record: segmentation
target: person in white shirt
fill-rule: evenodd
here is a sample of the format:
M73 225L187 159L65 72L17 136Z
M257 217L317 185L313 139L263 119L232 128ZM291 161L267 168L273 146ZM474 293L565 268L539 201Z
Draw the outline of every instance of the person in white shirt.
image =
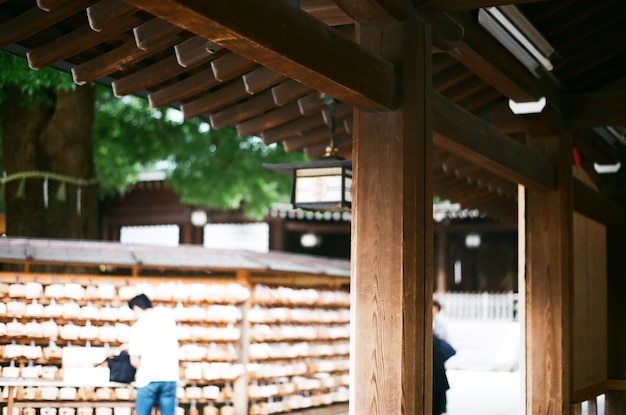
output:
M176 396L177 382L179 378L178 342L176 322L170 309L163 307L153 307L151 300L144 294L140 294L131 299L128 304L133 311L137 320L131 327L128 347L131 363L137 370L135 378L136 395L135 406L135 415L150 415L154 407L158 407L161 415L174 415L177 403Z

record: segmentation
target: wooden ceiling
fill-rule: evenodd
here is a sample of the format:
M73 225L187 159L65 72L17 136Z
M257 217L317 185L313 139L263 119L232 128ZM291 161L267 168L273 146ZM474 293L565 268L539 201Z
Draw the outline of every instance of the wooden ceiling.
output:
M76 83L100 82L111 86L117 97L132 94L146 97L155 109L168 106L181 109L186 118L201 117L215 128L235 127L240 136L257 135L266 143L281 143L287 151L303 151L311 158L321 157L329 141L330 114L324 96L332 96L337 102L333 112L335 141L343 158L351 159L353 109L384 111L394 108L399 92L395 85L397 66L361 48L354 40L359 23L397 18L408 9L419 14L433 26L434 144L433 166L434 194L508 223L516 223L517 182L550 186L550 165L534 159L523 145L527 137L554 133L556 126L571 135L582 165L600 192L623 205L626 201L625 140L603 138L596 127L611 127L623 136L626 117L626 3L620 0L569 1L489 0L415 0L407 7L405 0L273 0L0 0L0 48L25 57L33 69L53 66L71 72ZM478 8L513 3L556 50L553 71L530 72L476 22ZM547 97L548 105L542 114L517 116L508 109L508 100L527 101ZM608 164L622 161L623 167L617 174L597 175L593 163ZM495 161L483 162L492 154ZM468 146L481 151L467 151Z

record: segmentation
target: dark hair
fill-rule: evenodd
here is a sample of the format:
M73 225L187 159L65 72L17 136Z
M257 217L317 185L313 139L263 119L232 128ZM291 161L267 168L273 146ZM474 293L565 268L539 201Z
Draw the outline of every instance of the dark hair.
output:
M433 302L433 306L435 306L440 312L442 307L439 301L435 300Z
M151 300L144 294L139 294L131 299L128 303L129 308L133 309L135 305L144 310L153 307L152 304Z

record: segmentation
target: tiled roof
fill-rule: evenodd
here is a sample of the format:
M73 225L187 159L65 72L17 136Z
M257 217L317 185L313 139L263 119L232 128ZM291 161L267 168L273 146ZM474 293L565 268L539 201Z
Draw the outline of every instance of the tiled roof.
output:
M256 252L247 250L211 249L200 246L183 245L176 247L166 247L139 245L131 245L114 242L67 240L57 240L30 238L0 238L0 262L10 262L14 263L33 262L44 264L125 267L138 267L155 269L219 271L244 269L261 271L265 270L345 277L350 276L350 264L348 260L282 252Z

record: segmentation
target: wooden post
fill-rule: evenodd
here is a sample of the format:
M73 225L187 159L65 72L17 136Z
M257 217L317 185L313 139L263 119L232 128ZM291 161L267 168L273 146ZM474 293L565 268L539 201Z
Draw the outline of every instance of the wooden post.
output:
M571 141L567 135L529 139L529 146L547 156L556 166L557 185L555 190L544 191L526 188L526 250L527 268L526 291L526 413L535 415L554 414L570 414L573 393L571 324L573 316L571 305L573 284L572 285L573 225Z
M351 299L350 414L405 414L426 414L431 412L432 356L432 163L432 111L431 36L430 27L416 16L411 16L401 23L357 25L357 38L360 44L392 61L402 73L402 95L399 108L395 111L374 113L355 110L353 156L355 180L353 190Z
M623 346L626 341L626 304L623 293L626 289L626 269L624 265L624 252L626 252L626 232L624 227L612 225L607 228L607 309L608 325L607 329L608 335L607 343L608 347L608 359L607 366L608 378L612 380L626 380L626 351ZM609 390L606 395L605 402L606 413L613 415L626 415L626 392L622 390Z

